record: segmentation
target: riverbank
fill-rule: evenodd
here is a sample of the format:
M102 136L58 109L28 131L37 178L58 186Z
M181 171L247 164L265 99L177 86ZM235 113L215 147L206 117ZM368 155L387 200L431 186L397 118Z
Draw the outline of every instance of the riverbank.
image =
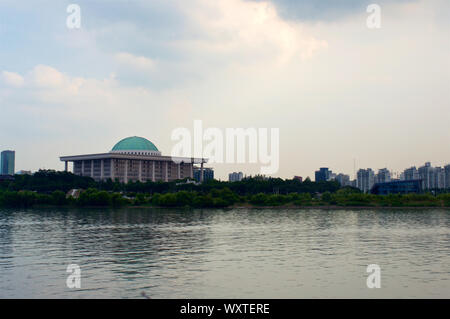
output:
M445 209L450 211L450 206L374 206L349 206L327 205L317 205L301 206L289 204L290 205L268 206L262 206L247 204L243 204L239 205L235 205L224 207L218 207L215 209L250 209L259 210L263 209L282 210L311 210L315 209L334 210L359 209L365 209L369 210L373 209L377 210L388 209L418 209L416 210L425 209ZM146 209L150 208L163 209L197 209L200 207L182 206L161 206L149 204L141 205L128 205L117 207L113 207L109 205L99 206L83 206L67 205L63 206L57 205L50 205L35 205L32 207L37 209L44 208L72 208L95 209L115 208L122 209ZM204 207L208 209L212 207Z
M241 195L227 188L221 189L213 189L204 192L194 191L182 191L150 194L146 193L137 193L111 192L91 188L86 190L80 190L76 192L77 196L73 196L73 192L64 193L58 190L49 194L30 191L0 191L0 207L33 207L38 206L79 207L165 207L177 208L181 207L200 208L270 208L274 209L301 208L323 208L327 209L352 207L359 208L411 208L438 207L443 208L450 207L450 193L440 194L436 196L429 193L423 194L402 194L380 195L366 194L349 189L341 189L332 193L328 192L312 194L308 193L271 194L262 193Z

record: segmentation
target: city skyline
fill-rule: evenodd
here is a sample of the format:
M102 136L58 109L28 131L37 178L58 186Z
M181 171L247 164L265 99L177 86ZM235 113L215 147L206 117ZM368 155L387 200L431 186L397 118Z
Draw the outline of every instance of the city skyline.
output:
M291 179L300 178L304 180L308 178L315 181L337 180L343 186L352 186L368 192L374 184L398 180L409 180L420 179L421 174L420 170L427 167L434 169L440 169L443 176L442 186L436 188L447 188L450 184L450 162L441 165L433 166L431 162L427 161L422 166L412 165L396 172L386 167L376 169L368 167L366 168L354 167L355 171L354 175L346 172L333 172L327 167L322 167L313 174L305 176L300 176L296 175L292 177L270 176L276 178ZM226 178L215 177L215 167L204 168L209 171L208 179L214 178L225 181L239 181L248 174L241 172L229 172ZM13 164L13 168L15 165L15 151L11 150L2 151L2 161L3 159L3 154L10 153L14 153ZM372 179L370 182L366 181L367 185L364 186L359 184L361 179L367 178ZM14 173L22 174L21 172L31 173L31 171L27 171L23 169L17 170L17 172L13 169ZM73 156L64 156L60 158L63 163L66 158L72 158ZM194 174L195 179L199 181L201 174ZM361 172L368 175L370 171L373 176L360 176ZM66 160L64 170L70 171ZM430 182L428 181L424 188L429 188ZM75 166L73 166L71 172L75 173ZM130 137L122 140L125 140L137 137ZM84 155L89 157L96 154ZM115 145L110 152L114 152ZM161 155L160 151L155 155ZM97 154L101 156L106 154ZM247 175L251 177L252 173ZM78 155L74 158L82 156ZM51 170L53 168L46 168ZM146 139L138 137L140 139ZM260 174L254 174L257 176Z

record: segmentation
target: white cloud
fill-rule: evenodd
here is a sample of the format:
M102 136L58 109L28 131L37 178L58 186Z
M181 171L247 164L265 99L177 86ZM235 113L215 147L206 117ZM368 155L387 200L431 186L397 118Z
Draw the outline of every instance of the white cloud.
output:
M231 55L235 54L247 58L241 61L245 63L263 60L267 63L286 63L293 59L310 58L317 50L327 47L326 41L317 39L306 32L300 22L282 20L274 5L267 1L262 2L237 0L218 0L214 1L202 0L197 0L194 5L183 7L185 11L195 29L195 37L180 42L192 51L204 51L215 54Z
M58 88L63 86L66 80L64 74L63 74L54 68L44 65L38 65L31 71L30 76L31 84L40 87L54 88Z
M16 87L21 87L24 85L25 81L23 77L18 74L13 72L3 71L2 70L1 77L2 79L5 84L9 86Z
M155 66L155 62L151 59L146 57L140 56L136 56L132 54L126 52L123 52L115 54L115 60L119 63L132 68L138 70L146 71L153 70Z

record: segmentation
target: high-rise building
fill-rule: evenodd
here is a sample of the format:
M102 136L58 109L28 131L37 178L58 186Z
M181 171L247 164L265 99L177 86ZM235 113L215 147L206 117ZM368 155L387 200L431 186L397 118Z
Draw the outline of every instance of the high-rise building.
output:
M435 185L436 180L435 175L435 171L430 162L426 162L424 166L420 167L419 167L418 171L419 177L422 181L422 189L432 189L436 188L436 183Z
M445 175L445 188L450 188L450 164L444 167Z
M337 175L335 179L339 182L342 187L346 186L350 186L350 179L349 175L346 175L341 173Z
M317 182L324 181L328 181L330 178L332 174L332 170L331 172L328 168L323 167L316 171L315 172L315 181Z
M241 172L234 172L229 174L229 182L233 182L240 181L243 179L243 173Z
M375 177L375 183L386 183L391 181L391 175L390 171L386 168L382 168L384 169L379 169L378 173Z
M418 180L419 178L419 174L417 168L414 166L404 170L403 177L404 180Z
M357 186L361 191L365 192L369 192L374 184L374 171L370 168L366 169L362 169L358 170L357 175Z
M444 168L440 167L435 167L434 170L434 176L435 182L434 180L435 188L440 189L444 189L445 187L445 172Z
M15 167L15 151L10 150L6 150L2 152L1 153L1 161L0 166L1 170L0 174L3 175L14 175Z
M203 170L203 181L206 182L206 181L214 179L214 170L211 168L206 168L206 166ZM194 168L194 173L193 171L194 177L194 178L197 182L201 182L201 168L195 167Z

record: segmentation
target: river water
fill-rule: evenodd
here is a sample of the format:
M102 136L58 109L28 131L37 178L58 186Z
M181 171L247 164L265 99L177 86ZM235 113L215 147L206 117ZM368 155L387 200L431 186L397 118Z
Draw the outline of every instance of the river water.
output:
M44 209L16 210L0 209L0 298L142 298L142 292L153 298L450 298L450 209L403 209L393 210L349 209L335 210L313 209L270 209L190 210L139 208L115 209ZM67 288L68 264L77 264L80 268L80 288ZM366 282L369 274L366 267L376 263L380 268L379 276L381 287L369 289Z

